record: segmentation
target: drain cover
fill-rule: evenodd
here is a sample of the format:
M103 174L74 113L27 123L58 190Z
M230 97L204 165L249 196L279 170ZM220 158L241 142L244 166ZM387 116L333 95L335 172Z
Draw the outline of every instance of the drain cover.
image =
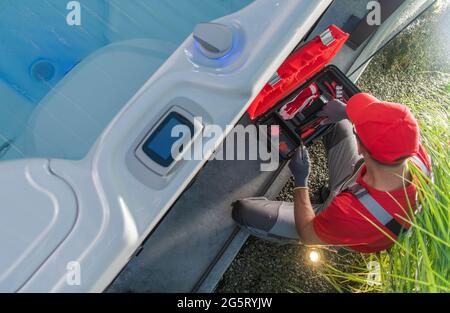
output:
M39 60L34 63L31 68L31 74L33 78L39 81L50 81L55 75L55 68L53 64L50 61L46 60Z

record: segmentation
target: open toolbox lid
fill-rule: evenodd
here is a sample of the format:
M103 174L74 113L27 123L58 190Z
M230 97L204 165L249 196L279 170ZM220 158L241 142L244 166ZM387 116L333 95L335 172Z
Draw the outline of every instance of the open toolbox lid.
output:
M285 61L271 80L263 89L250 106L247 111L253 120L265 113L278 103L281 100L294 90L302 83L306 81L326 66L334 57L349 38L349 34L345 33L335 25L330 25L327 30L307 43L295 52Z

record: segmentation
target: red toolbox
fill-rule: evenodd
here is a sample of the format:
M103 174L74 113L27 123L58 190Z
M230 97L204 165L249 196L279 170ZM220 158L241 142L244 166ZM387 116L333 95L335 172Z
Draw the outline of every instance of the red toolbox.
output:
M348 38L348 34L344 33L337 27L332 25L321 35L316 37L294 53L286 60L271 80L264 88L249 108L248 112L251 118L258 124L279 126L275 133L270 133L273 128L269 127L269 136L279 136L280 144L280 154L283 159L289 159L295 151L301 144L310 145L329 131L333 125L323 123L325 119L316 115L330 100L339 99L345 102L352 96L360 91L337 67L332 65L326 66L334 57Z

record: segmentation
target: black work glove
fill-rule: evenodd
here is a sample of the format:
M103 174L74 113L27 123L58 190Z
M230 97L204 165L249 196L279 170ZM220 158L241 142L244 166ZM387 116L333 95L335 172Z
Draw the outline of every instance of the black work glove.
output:
M346 110L347 105L343 102L339 100L335 99L336 100L329 101L320 112L317 113L317 116L322 117L326 117L329 119L324 123L328 124L337 123L343 120L348 119L348 116Z
M309 154L307 150L304 146L301 146L296 152L289 165L289 166L294 177L295 187L308 187L308 181L310 174L310 166L311 168Z

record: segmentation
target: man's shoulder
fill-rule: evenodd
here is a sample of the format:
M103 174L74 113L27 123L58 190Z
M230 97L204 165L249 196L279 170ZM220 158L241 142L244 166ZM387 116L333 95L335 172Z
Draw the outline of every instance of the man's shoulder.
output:
M334 221L334 223L342 222L346 224L347 222L352 223L361 220L361 214L357 213L363 211L362 205L356 197L352 193L348 191L344 191L337 195L333 200L316 218L321 221L330 220Z
M349 190L345 190L336 196L327 208L328 211L328 209L341 211L346 212L354 212L354 209L360 206L361 204L358 200L356 196Z

